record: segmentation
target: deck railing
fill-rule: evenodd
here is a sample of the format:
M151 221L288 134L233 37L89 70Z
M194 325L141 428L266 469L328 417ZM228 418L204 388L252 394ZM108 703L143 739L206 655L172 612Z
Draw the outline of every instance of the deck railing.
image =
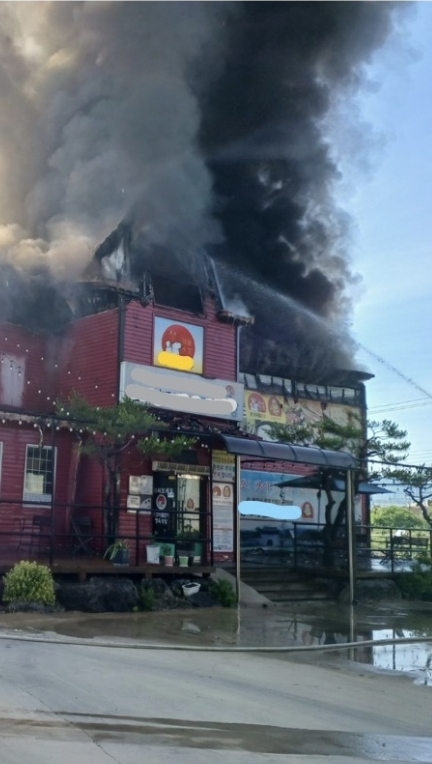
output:
M324 567L324 525L302 522L278 524L278 528L262 521L255 530L241 530L241 558L244 563L271 565L283 565L295 569ZM368 525L356 526L355 545L357 566L361 569L377 568L394 572L410 565L422 555L432 556L432 529L398 529ZM333 568L348 569L348 539L345 525L339 527L332 545Z
M187 552L194 556L193 546L198 545L195 549L195 557L199 554L203 565L213 565L211 514L207 511L172 510L167 508L163 510L143 510L112 509L113 514L118 514L119 519L117 535L108 537L105 530L107 509L101 505L65 504L56 502L54 506L36 501L21 501L5 498L0 498L0 551L4 559L43 559L51 565L57 561L72 558L103 558L108 546L116 540L127 541L130 553L130 564L138 566L147 562L146 546L152 543L173 545L175 555L182 551ZM190 525L197 530L195 537L190 536L188 541L183 537L180 541L180 531ZM159 519L159 527L156 535L152 530L155 518ZM166 529L160 524L161 517L166 521Z

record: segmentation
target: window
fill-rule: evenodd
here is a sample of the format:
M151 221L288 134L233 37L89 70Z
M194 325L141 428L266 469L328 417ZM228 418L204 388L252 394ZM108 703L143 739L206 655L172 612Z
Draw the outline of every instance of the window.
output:
M176 279L156 274L152 274L152 278L155 303L162 306L170 307L196 314L203 314L204 310L199 286L195 283L180 279Z
M46 503L51 502L53 490L55 453L51 447L43 447L27 445L24 484L24 501L34 501Z

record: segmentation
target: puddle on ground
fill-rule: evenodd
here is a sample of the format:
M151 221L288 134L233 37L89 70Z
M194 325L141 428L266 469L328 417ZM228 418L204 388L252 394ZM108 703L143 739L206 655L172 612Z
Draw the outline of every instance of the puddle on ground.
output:
M282 727L274 725L222 722L139 716L78 713L62 710L56 712L39 710L28 715L8 717L0 720L0 732L3 738L10 736L30 736L34 740L49 740L61 738L63 742L76 741L78 730L99 745L105 742L141 746L145 743L151 745L175 747L179 754L181 748L220 751L239 751L257 754L281 754L308 757L331 757L332 762L340 757L364 761L413 762L430 762L431 738L426 736L375 734L367 734L320 729Z
M0 730L3 737L10 735L30 735L34 739L50 739L54 735L61 735L63 741L76 740L76 730L83 732L91 739L99 744L106 741L132 745L146 744L179 748L185 747L204 750L250 752L256 754L277 754L328 757L353 757L371 761L390 761L430 762L431 737L378 734L366 734L314 729L292 728L270 725L188 720L170 718L74 713L67 711L58 711L54 720L50 711L48 720L43 712L38 712L30 718L10 718L0 721Z
M423 642L421 637L432 637L432 606L398 602L388 607L378 604L373 607L344 608L327 602L323 603L301 603L265 609L255 608L228 609L220 608L116 614L65 613L50 615L23 613L0 615L0 628L9 631L13 629L37 632L51 632L69 637L116 639L198 645L267 647L275 646L340 645L342 649L336 654L338 658L345 658L383 670L410 672L416 683L432 686L432 643ZM344 643L376 639L400 639L404 637L417 637L419 641L413 644L361 646L350 651L342 648ZM315 659L323 653L313 653Z

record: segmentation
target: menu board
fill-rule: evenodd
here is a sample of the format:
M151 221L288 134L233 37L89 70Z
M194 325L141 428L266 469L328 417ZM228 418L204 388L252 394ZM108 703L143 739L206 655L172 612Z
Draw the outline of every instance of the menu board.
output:
M212 475L213 481L221 481L235 483L235 456L224 451L214 450L212 453Z

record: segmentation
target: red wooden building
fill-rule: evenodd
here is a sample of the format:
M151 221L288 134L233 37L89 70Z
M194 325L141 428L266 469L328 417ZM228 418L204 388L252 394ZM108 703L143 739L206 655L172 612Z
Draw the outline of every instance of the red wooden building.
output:
M146 293L101 281L81 284L69 300L73 317L64 331L35 334L22 326L3 323L0 329L0 444L1 454L0 543L4 558L15 556L32 558L48 551L51 561L85 553L102 556L107 544L103 526L103 468L93 459L80 455L79 444L85 436L85 425L71 421L54 406L56 400L66 401L72 392L80 393L92 406L110 406L126 396L152 404L174 435L181 431L193 435L196 445L175 463L145 458L133 447L125 451L121 477L118 537L129 539L134 563L145 562L145 545L154 533L171 544L186 528L202 538L194 556L207 564L234 558L235 457L224 453L224 444L217 433L235 434L243 418L243 385L238 382L238 327L244 320L223 311L215 288L200 289L192 278L183 284L186 298L182 294L182 283L171 284L156 267Z
M108 541L104 527L102 466L80 453L79 445L86 435L86 425L61 414L54 401L66 401L72 392L80 393L92 406L111 406L126 396L150 404L174 435L181 432L194 437L195 445L175 461L144 458L133 446L124 452L119 492L118 538L128 539L134 565L146 563L145 548L153 535L179 548L178 538L187 530L198 539L192 556L207 567L222 561L233 561L235 554L237 503L240 497L240 458L248 459L247 469L304 472L310 470L300 458L293 464L291 447L268 443L255 450L261 431L254 431L253 403L258 396L263 407L275 401L280 386L285 396L277 411L284 409L288 380L264 378L259 396L251 374L241 374L239 366L239 329L253 320L225 310L210 262L205 257L187 263L153 247L143 261L128 250L128 242L120 228L99 249L83 283L66 288L61 314L70 320L57 327L55 306L49 331L32 333L29 322L0 324L0 546L4 569L16 558L46 557L54 565L60 560L67 571L66 560L102 560ZM316 390L323 407L334 399L335 389ZM296 401L301 395L297 389L290 397ZM245 425L250 436L240 432Z

